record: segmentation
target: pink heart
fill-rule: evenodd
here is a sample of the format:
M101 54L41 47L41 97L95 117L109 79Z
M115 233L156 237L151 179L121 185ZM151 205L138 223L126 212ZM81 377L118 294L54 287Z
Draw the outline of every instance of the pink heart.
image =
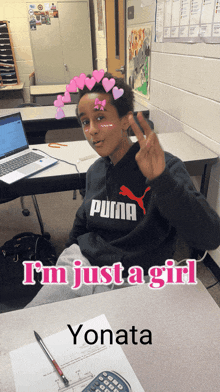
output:
M102 68L101 70L97 71L99 70L94 70L92 74L94 78L95 78L98 83L100 82L104 75L104 71Z
M87 77L85 80L85 84L90 91L91 91L94 86L96 82L96 79L93 77L91 77L91 79Z
M75 80L77 87L81 89L82 90L85 84L85 81L86 75L83 73L82 72L78 78L77 76L73 78Z
M73 78L70 82L70 84L66 86L66 91L70 93L71 92L77 92L77 88L76 83L74 79Z
M54 106L59 107L60 107L64 106L64 102L62 101L62 97L63 96L59 95L57 96L57 100L54 101Z
M62 96L62 101L65 103L70 103L71 101L71 97L69 93L69 92L66 91L64 94L63 98Z
M109 78L105 78L102 80L102 84L106 92L108 92L115 84L115 80L114 78L108 79Z
M115 86L112 91L113 96L115 100L116 100L121 97L124 93L124 89L120 88L122 89L118 89L118 88L119 87Z
M60 119L66 116L65 115L65 114L61 108L57 108L57 111L55 117L56 119Z

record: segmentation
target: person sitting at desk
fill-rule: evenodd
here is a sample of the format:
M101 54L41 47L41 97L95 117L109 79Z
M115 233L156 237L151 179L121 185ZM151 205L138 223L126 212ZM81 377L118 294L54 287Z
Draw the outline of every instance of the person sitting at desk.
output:
M66 248L60 256L57 265L66 267L69 284L65 285L54 285L44 286L28 306L32 306L107 290L107 286L99 285L95 286L83 285L79 290L73 290L73 262L78 259L85 265L100 266L110 266L120 262L124 269L123 277L127 276L129 267L138 265L143 268L144 275L148 275L148 269L153 266L164 265L166 260L173 257L178 236L182 237L190 247L206 251L217 248L220 244L220 219L216 212L211 208L205 198L196 190L182 161L171 154L163 151L156 136L140 112L137 116L139 124L133 118L133 107L134 97L132 89L122 78L114 78L114 89L106 92L101 80L90 90L85 86L79 93L77 116L82 126L85 137L100 157L88 170L86 180L86 191L82 206L78 209ZM134 145L128 135L128 130L131 126L138 140ZM113 75L106 73L103 78L112 79Z

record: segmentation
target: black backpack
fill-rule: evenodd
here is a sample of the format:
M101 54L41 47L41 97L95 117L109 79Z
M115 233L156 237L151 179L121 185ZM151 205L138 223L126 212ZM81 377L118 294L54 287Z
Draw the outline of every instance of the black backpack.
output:
M33 296L37 293L42 286L40 283L41 279L41 273L37 273L34 268L34 279L37 283L34 285L23 285L22 282L24 279L24 267L22 263L23 261L38 260L42 262L43 266L52 266L56 264L57 259L55 250L51 243L41 235L35 234L31 232L25 232L17 235L0 247L0 295L1 301L5 299L15 299L20 297Z

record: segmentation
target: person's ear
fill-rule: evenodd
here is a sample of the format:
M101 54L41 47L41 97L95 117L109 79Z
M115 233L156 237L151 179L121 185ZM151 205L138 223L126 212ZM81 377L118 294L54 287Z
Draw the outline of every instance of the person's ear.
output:
M131 115L134 113L131 111L129 111L126 115L122 117L122 129L123 131L127 131L128 127L129 129L130 124L128 119L129 115Z

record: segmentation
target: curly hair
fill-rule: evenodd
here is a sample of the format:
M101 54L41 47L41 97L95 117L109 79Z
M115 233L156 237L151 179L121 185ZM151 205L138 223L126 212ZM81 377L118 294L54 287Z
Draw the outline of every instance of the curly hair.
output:
M78 102L79 104L80 99L86 94L94 93L94 92L98 93L102 93L108 94L111 98L111 103L116 109L120 118L121 118L126 115L129 111L133 112L134 106L134 94L132 88L125 82L123 78L114 77L111 73L106 72L103 77L110 79L113 78L115 79L115 86L119 89L123 88L124 92L122 96L116 100L114 98L111 90L107 93L106 92L102 84L102 80L98 83L97 81L94 86L90 91L85 84L84 88L81 91L79 88L78 97ZM77 109L76 113L78 118L78 104L77 105ZM92 75L88 74L87 77L91 78Z

